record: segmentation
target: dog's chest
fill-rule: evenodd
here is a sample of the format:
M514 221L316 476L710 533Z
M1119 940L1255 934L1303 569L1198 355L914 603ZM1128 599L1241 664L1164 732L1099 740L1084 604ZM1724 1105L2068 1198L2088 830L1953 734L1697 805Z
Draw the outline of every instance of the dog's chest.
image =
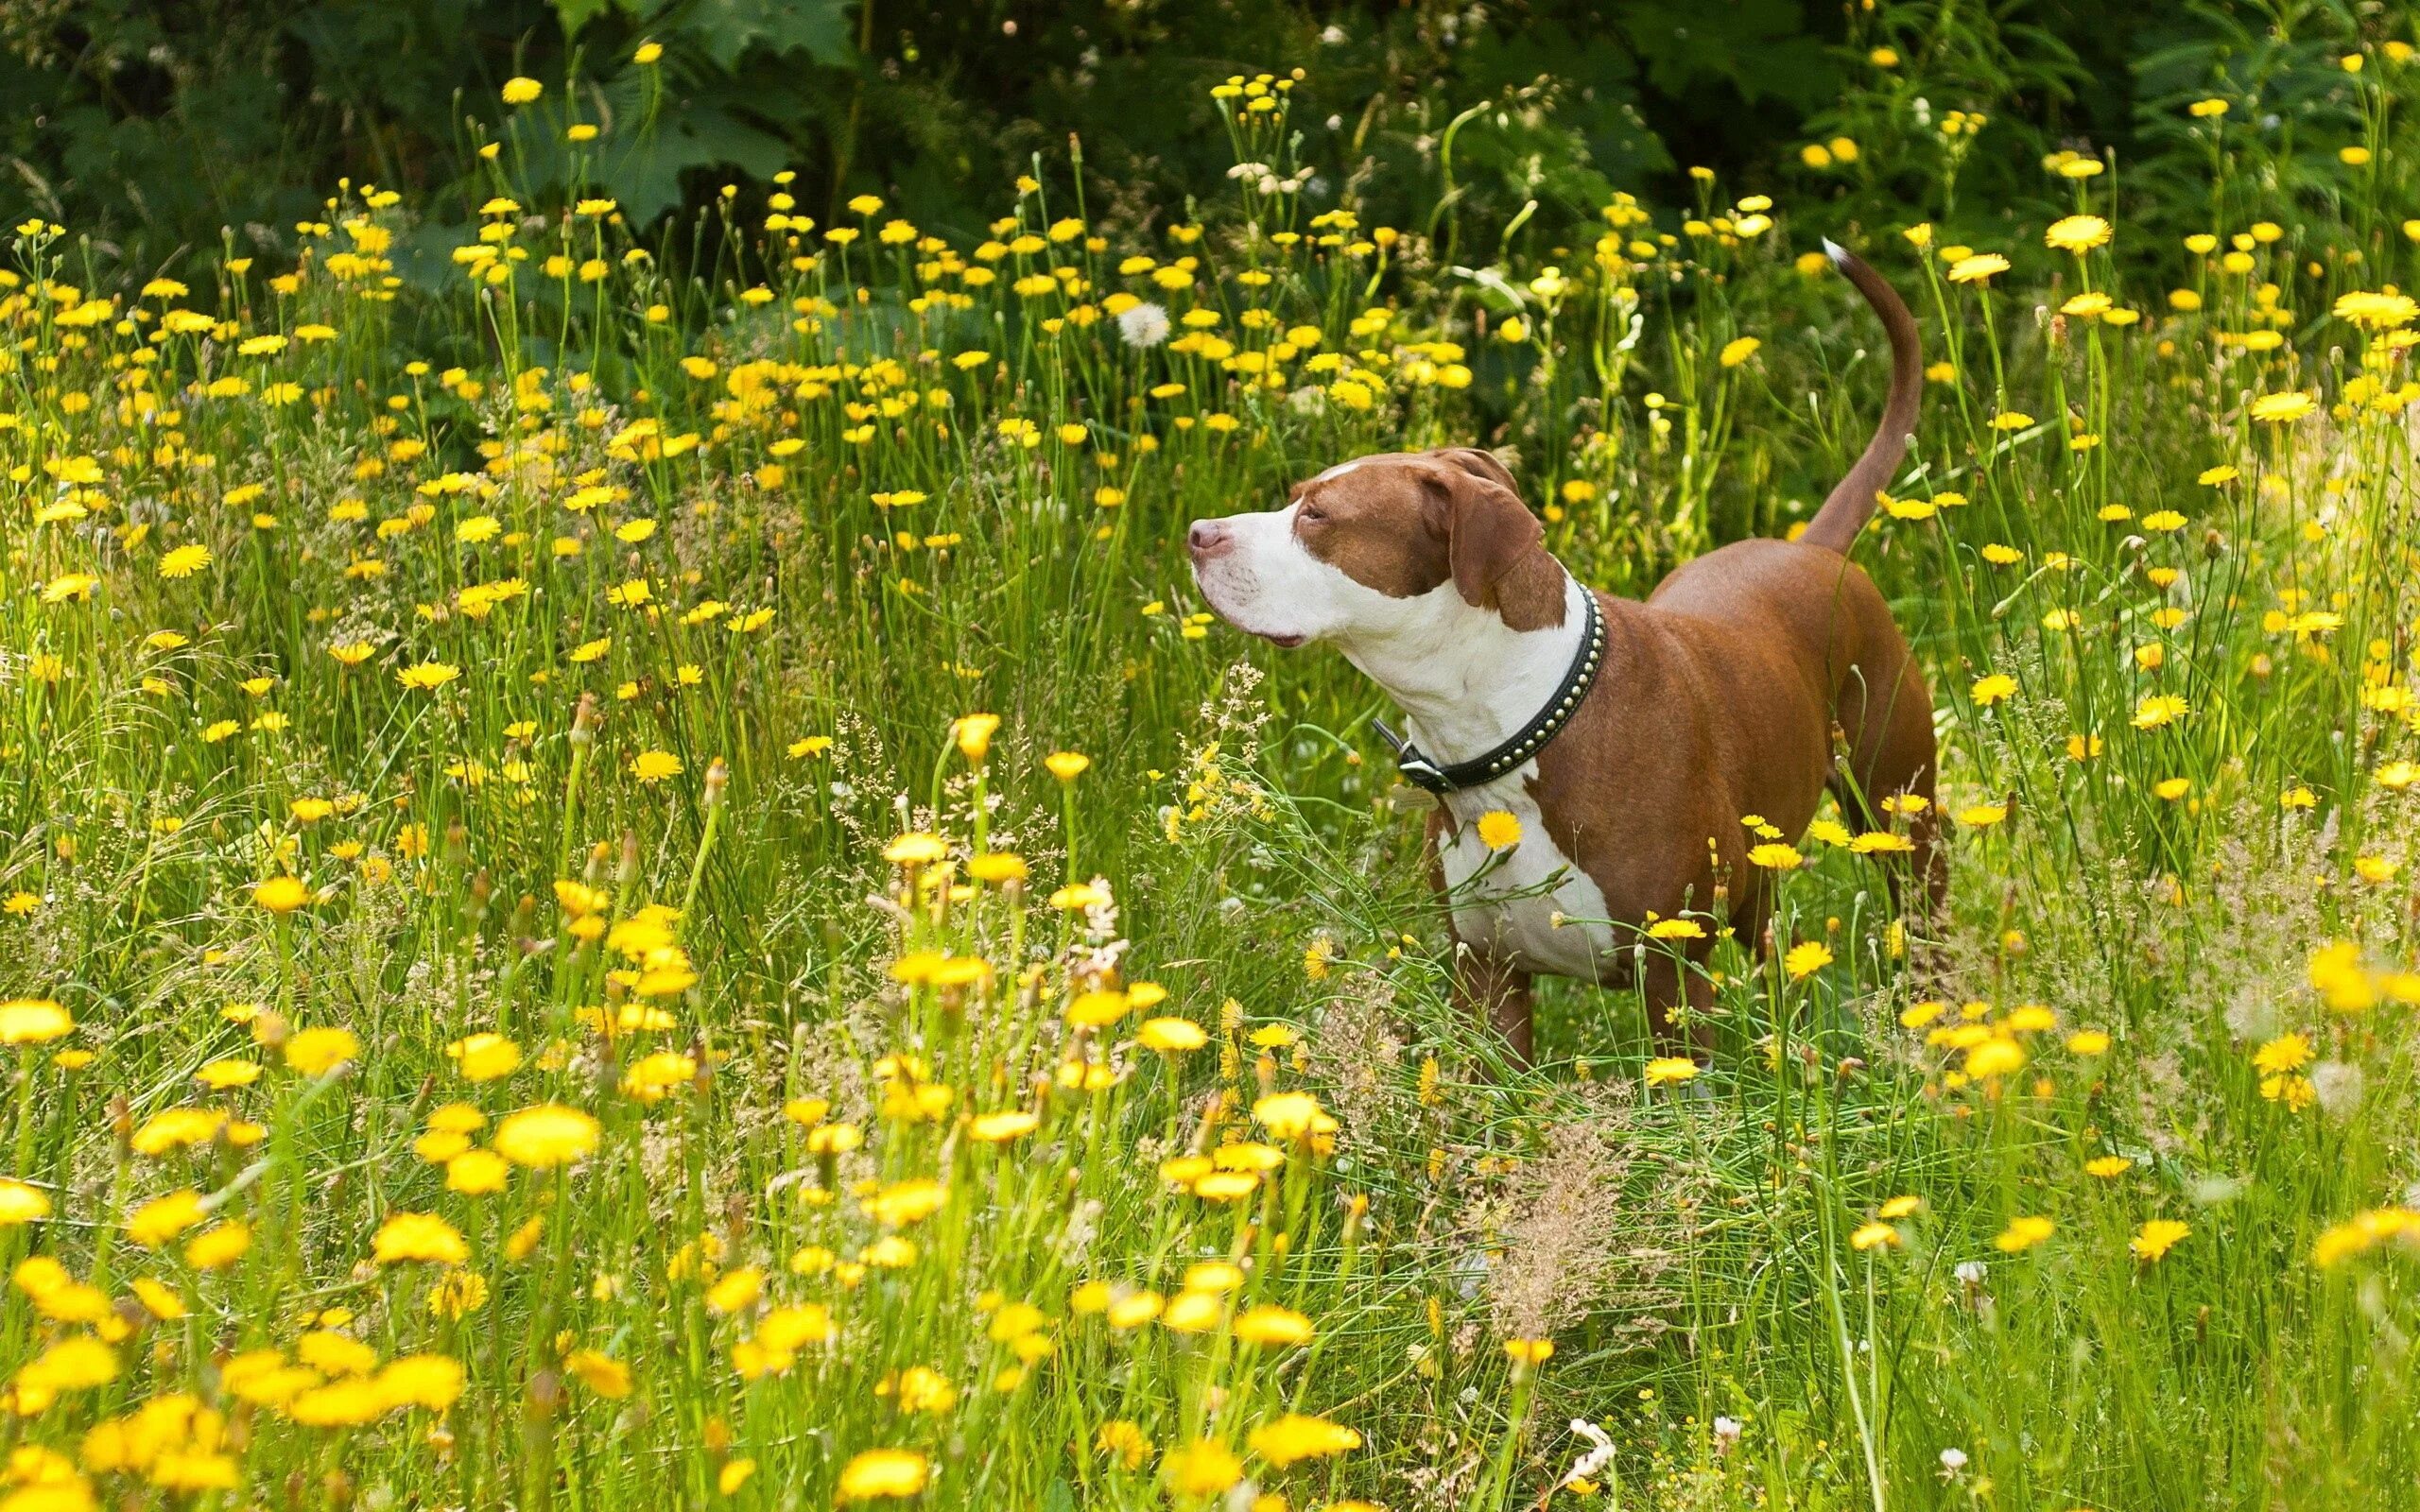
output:
M1528 970L1592 979L1616 941L1607 922L1608 907L1600 888L1554 842L1526 784L1537 772L1533 762L1496 782L1449 794L1443 799L1453 824L1438 835L1440 857L1457 936L1476 948L1491 951ZM1519 841L1501 850L1490 850L1480 821L1491 813L1509 814L1519 825Z

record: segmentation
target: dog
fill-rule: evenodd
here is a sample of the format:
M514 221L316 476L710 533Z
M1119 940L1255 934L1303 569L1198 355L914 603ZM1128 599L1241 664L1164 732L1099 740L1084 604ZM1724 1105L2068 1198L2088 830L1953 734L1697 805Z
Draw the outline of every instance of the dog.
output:
M1873 830L1886 809L1909 819L1902 876L1936 909L1946 879L1933 799L1936 754L1929 690L1880 593L1848 555L1906 453L1924 385L1916 323L1890 283L1860 260L1826 242L1833 262L1871 305L1888 333L1893 372L1879 429L1797 539L1738 541L1677 568L1641 603L1586 589L1550 553L1509 471L1486 451L1463 448L1361 456L1295 485L1285 508L1193 521L1187 538L1195 579L1207 603L1232 626L1285 647L1330 644L1405 711L1408 740L1392 736L1403 776L1438 796L1427 840L1459 949L1458 996L1494 1022L1524 1063L1531 1057L1531 976L1541 972L1618 984L1643 960L1645 994L1658 1042L1710 1049L1710 955L1718 930L1638 951L1652 921L1719 914L1740 938L1763 950L1771 882L1747 855L1763 838L1803 836L1828 788L1847 816Z

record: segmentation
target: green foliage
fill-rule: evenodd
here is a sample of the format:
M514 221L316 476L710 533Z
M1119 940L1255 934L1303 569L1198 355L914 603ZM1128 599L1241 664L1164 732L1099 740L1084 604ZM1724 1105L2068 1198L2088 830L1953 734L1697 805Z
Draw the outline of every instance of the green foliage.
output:
M1893 5L1840 18L1778 6L1504 9L1279 5L1066 7L1007 39L998 10L319 6L284 13L60 2L7 12L28 192L74 222L17 232L0 320L0 1069L15 1080L0 1209L8 1510L168 1497L162 1466L115 1455L128 1413L164 1403L178 1474L230 1473L229 1504L829 1507L853 1455L910 1448L938 1472L921 1506L1208 1508L1169 1468L1209 1439L1294 1506L1945 1509L2413 1507L2416 1415L2420 707L2411 333L2420 260L2403 18L2335 8ZM1932 687L1955 867L1947 919L1902 918L1884 882L1890 836L1818 825L1776 887L1775 952L1720 946L1711 1051L1664 1086L1634 990L1547 985L1540 1068L1518 1070L1447 995L1458 959L1422 867L1423 810L1370 731L1385 696L1324 648L1280 652L1216 623L1188 577L1184 531L1361 452L1481 440L1502 446L1564 563L1631 594L1712 544L1802 520L1866 438L1878 384L1874 324L1813 248L1844 228L1910 299L1936 368L1910 457L1856 557L1889 594ZM557 1101L596 1117L596 1156L478 1193L452 1168L519 1107ZM137 1213L181 1193L251 1230L248 1255L161 1243ZM236 1352L317 1350L305 1413L233 1388ZM1295 1408L1361 1435L1351 1454L1286 1466L1252 1436ZM352 1389L334 1358L380 1362L458 1360L459 1397ZM1233 1351L1230 1312L1271 1299L1317 1330L1298 1354ZM1275 1163L1234 1207L1169 1160L1199 1148ZM1256 119L1201 86L1300 59L1307 77ZM377 1253L395 1215L442 1217L460 1262ZM1146 1292L1215 1320L1203 1334L1096 1309ZM1257 1106L1308 1091L1339 1125L1283 1135ZM1579 1418L1611 1436L1590 1488L1563 1491ZM1198 1056L1144 1046L1141 1012L1198 1029ZM474 1080L469 1035L510 1036L518 1064ZM1186 334L1130 342L1116 318L1146 300ZM293 1054L298 1027L355 1036L343 1064ZM937 1411L901 1400L919 1366L957 1394ZM1034 1115L989 1145L972 1114Z
M2177 102L2217 91L2263 119L2270 163L2255 192L2300 202L2327 194L2329 155L2359 128L2358 103L2330 61L2378 23L2334 5L2108 9L2064 0L1922 0L1846 13L1810 0L1641 0L1617 7L1538 0L1484 8L1290 0L1081 0L1021 17L986 5L891 9L830 0L340 0L274 7L226 0L33 0L0 15L0 136L26 205L163 263L233 233L256 251L285 247L339 177L414 192L440 219L466 221L482 192L456 168L508 77L536 77L606 134L588 169L637 222L791 168L803 209L826 219L853 193L880 192L925 225L973 233L999 185L1081 141L1087 201L1115 220L1163 215L1225 169L1203 88L1229 74L1302 65L1311 75L1298 146L1316 203L1348 196L1374 223L1416 224L1436 211L1454 251L1489 249L1512 225L1537 248L1572 244L1615 187L1680 202L1683 167L1818 193L1828 227L1891 225L1913 210L1980 229L2048 203L2032 162L2057 146L2110 151L2161 229L2190 229L2213 213L2206 146L2176 114ZM569 181L564 143L524 141L516 177L534 187ZM1979 150L1955 152L1937 127L1949 111L1984 113L1992 124ZM1844 135L1866 149L1855 163L1810 173L1799 149ZM648 40L665 49L652 69L630 60ZM1868 60L1876 45L1900 54L1889 70Z

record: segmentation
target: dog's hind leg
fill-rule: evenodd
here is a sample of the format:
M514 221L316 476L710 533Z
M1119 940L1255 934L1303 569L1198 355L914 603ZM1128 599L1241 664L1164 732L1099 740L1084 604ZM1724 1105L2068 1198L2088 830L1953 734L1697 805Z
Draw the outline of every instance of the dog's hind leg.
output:
M1936 791L1937 752L1930 700L1915 663L1902 643L1893 645L1897 663L1885 694L1868 696L1862 667L1853 670L1840 699L1840 717L1848 744L1847 770L1836 773L1830 786L1843 813L1867 828L1883 828L1882 803L1908 797L1920 801L1906 829L1912 848L1905 866L1886 868L1895 905L1928 923L1939 916L1948 879ZM1905 897L1904 882L1911 878L1919 890L1914 901Z

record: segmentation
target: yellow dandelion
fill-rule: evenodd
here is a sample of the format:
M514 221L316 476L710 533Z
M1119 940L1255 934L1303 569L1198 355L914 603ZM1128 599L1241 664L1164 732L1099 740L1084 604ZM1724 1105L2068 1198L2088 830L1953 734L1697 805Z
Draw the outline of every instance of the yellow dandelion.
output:
M1476 824L1476 833L1481 843L1491 851L1502 851L1519 844L1522 838L1522 827L1519 819L1508 811L1493 810L1480 816Z
M2185 1222L2169 1219L2147 1220L2129 1242L2129 1248L2138 1260L2147 1264L2157 1262L2192 1231Z

